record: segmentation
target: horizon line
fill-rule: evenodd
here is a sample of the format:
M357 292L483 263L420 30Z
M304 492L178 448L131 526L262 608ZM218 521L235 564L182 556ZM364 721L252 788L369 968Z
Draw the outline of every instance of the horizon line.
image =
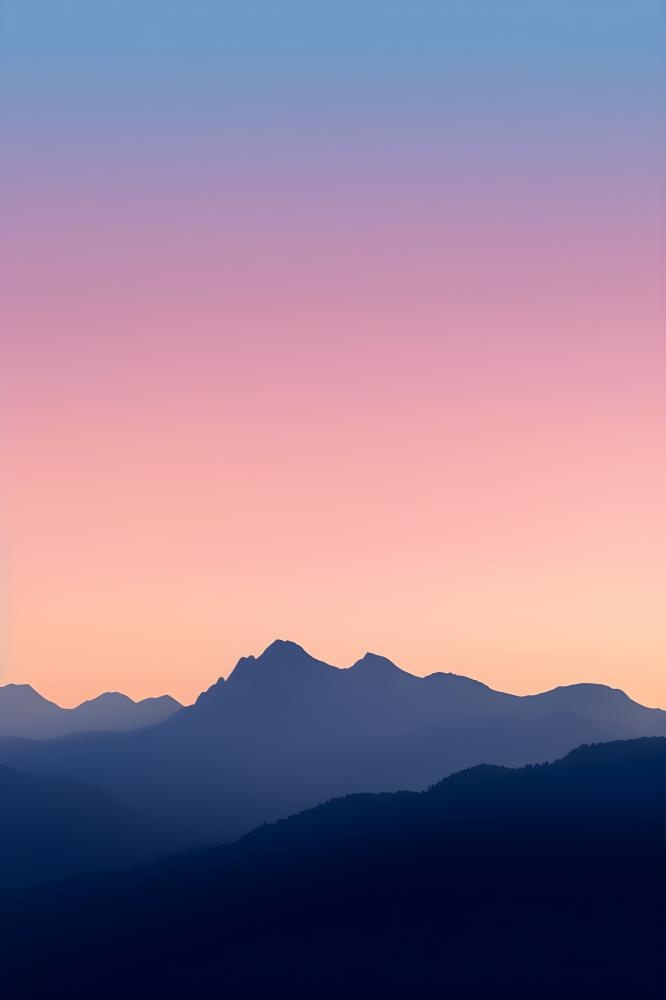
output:
M277 638L273 640L257 655L251 654L240 657L227 674L221 674L209 685L199 691L191 702L184 702L168 691L163 691L158 694L135 698L117 689L107 689L71 705L63 705L54 699L44 695L29 682L8 682L0 685L0 691L9 688L28 688L40 698L64 711L74 711L86 704L109 695L116 695L127 699L135 704L167 698L172 699L179 707L176 711L194 706L201 695L218 685L227 681L243 661L258 661L274 648L291 647L306 655L309 659L328 668L342 672L350 670L369 658L382 660L402 673L419 680L424 680L438 675L459 678L473 682L497 694L519 699L534 698L557 690L584 687L604 688L622 694L628 699L644 708L655 711L666 711L661 705L646 705L632 697L624 689L596 681L576 681L522 694L496 688L468 674L459 673L455 671L436 670L426 674L419 674L399 665L385 655L367 650L351 664L343 666L319 659L294 640Z

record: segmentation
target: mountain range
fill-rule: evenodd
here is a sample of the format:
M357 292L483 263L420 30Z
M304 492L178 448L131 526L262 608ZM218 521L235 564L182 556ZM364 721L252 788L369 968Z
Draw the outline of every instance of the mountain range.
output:
M111 691L86 701L72 709L63 708L44 697L27 684L9 684L0 687L0 737L14 736L36 739L46 739L86 731L126 731L156 724L166 719L183 706L169 695L136 701L123 694Z
M483 763L514 767L556 759L581 744L666 734L666 713L635 704L623 692L599 685L579 684L524 698L501 693L469 678L441 672L418 678L382 657L371 653L344 670L315 659L293 642L276 641L259 656L242 658L227 680L220 679L189 708L182 708L160 723L127 732L88 732L41 740L12 738L0 739L0 763L41 779L64 780L97 789L122 812L128 810L155 857L173 851L230 841L258 826L350 793L422 790L451 773Z
M90 997L201 996L375 997L449 995L459 997L663 997L666 987L663 954L666 841L666 738L647 738L579 748L554 763L515 769L485 765L457 773L421 792L360 794L337 799L256 831L228 846L193 852L109 877L97 876L64 883L54 892L0 893L0 952L4 986L13 998L44 996Z

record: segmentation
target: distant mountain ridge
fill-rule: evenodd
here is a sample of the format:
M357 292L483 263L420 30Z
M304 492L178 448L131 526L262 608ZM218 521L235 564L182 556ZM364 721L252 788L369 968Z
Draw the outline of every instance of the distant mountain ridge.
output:
M22 737L34 739L45 739L89 731L125 731L162 722L183 706L169 695L135 701L122 693L108 692L84 702L72 709L66 709L45 698L28 684L9 684L0 687L0 737Z
M277 640L259 656L243 657L226 680L221 679L200 695L195 704L174 713L163 722L130 732L80 733L50 741L0 740L0 762L36 775L72 779L96 786L156 824L161 834L155 852L228 841L260 825L313 806L333 797L359 792L420 791L451 773L479 764L517 766L557 759L581 744L666 734L666 713L638 705L621 692L598 685L575 685L524 698L495 691L479 682L453 674L411 675L380 655L367 654L349 668L337 668L314 658L294 642Z

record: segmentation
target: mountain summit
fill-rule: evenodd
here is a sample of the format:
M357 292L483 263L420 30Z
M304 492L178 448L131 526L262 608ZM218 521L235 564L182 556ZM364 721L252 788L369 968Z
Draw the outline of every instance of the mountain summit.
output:
M277 639L259 655L241 658L227 679L220 679L190 706L174 713L161 723L130 732L93 733L55 741L0 741L0 762L39 775L92 783L155 822L167 849L228 840L264 822L278 819L336 796L357 792L392 792L400 789L421 790L455 771L481 764L516 766L556 759L580 744L666 734L666 713L641 707L621 693L599 685L574 685L526 698L498 692L470 678L449 673L415 676L377 653L367 653L350 667L338 668L315 658L295 642ZM97 708L136 709L111 694Z
M370 652L366 652L363 657L354 663L349 669L359 671L371 672L377 676L382 675L386 676L398 674L413 677L414 675L409 674L400 668L386 657Z

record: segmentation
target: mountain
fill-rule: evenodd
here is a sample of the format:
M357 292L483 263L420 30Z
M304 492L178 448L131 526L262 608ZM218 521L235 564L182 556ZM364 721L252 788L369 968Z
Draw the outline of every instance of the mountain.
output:
M127 807L118 803L99 789L62 779L45 779L29 775L12 768L0 766L0 801L2 808L2 822L0 826L0 887L23 886L33 883L39 884L79 873L135 863L144 858L149 840L140 819Z
M35 774L73 779L96 785L159 825L160 837L156 852L231 840L261 824L349 793L424 789L447 774L481 763L515 766L556 759L582 743L666 734L666 713L637 705L621 692L597 685L577 685L526 698L500 693L468 678L441 673L419 678L370 653L349 668L340 669L313 658L293 642L276 641L259 657L243 657L227 680L220 679L193 704L153 727L125 733L78 734L51 741L0 740L0 762Z
M645 739L581 747L555 763L516 769L484 765L453 775L423 792L348 796L259 829L232 845L172 858L150 867L63 886L57 895L38 893L0 898L0 954L4 983L14 997L48 995L55 966L62 996L99 996L198 996L381 997L447 995L459 997L663 997L666 986L663 952L666 843L666 739Z
M46 699L29 685L8 684L0 687L0 737L14 736L36 739L43 739L87 731L125 731L155 724L164 720L183 707L170 696L149 698L136 702L125 695L117 693L106 693L85 702L73 709L65 709Z
M172 697L167 695L143 699L136 702L124 694L107 692L93 699L84 702L72 710L76 721L77 729L70 728L69 732L96 731L126 731L156 724L165 720L181 709L182 705Z

